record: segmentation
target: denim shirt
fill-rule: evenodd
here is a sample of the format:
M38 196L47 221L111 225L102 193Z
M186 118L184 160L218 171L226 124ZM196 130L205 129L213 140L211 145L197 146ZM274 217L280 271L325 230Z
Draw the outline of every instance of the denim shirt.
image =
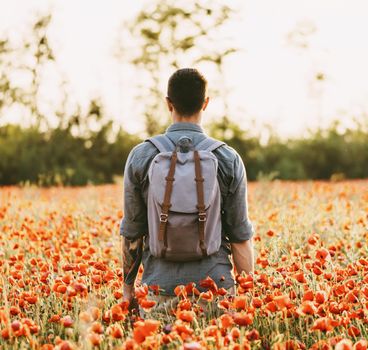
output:
M142 142L132 149L126 162L124 174L124 216L120 225L120 234L127 239L132 240L143 237L144 241L142 260L144 270L141 282L150 285L158 285L163 290L162 294L174 295L173 289L178 285L194 282L199 290L204 290L199 286L199 282L209 276L217 283L218 287L229 288L234 285L234 280L231 272L232 268L230 243L238 243L250 239L254 233L253 225L248 217L246 170L240 156L233 148L226 145L220 147L213 151L218 160L218 180L221 192L222 236L222 243L219 251L198 261L190 262L172 262L151 256L149 251L147 235L148 231L147 208L148 184L148 169L152 160L159 152L151 142ZM194 146L200 142L207 136L200 125L186 122L176 122L167 128L166 135L175 143L184 135L192 139ZM134 283L136 272L128 276L127 284Z

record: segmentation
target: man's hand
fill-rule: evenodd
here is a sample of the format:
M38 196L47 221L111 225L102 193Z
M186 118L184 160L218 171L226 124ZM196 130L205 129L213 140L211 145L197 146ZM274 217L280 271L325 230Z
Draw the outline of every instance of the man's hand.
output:
M247 274L254 274L254 258L253 239L251 239L244 241L240 243L231 243L231 247L233 258L234 263L237 274L241 274L243 271Z
M134 297L134 285L129 285L124 283L123 286L123 301L128 301L130 304Z
M136 297L135 299L134 285L129 285L124 283L123 288L123 301L125 301L129 302L128 310L130 311L131 315L139 315L139 307Z

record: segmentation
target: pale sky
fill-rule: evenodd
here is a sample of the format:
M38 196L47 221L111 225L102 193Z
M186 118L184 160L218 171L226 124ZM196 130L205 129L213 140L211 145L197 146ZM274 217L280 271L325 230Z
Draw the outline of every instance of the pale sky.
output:
M228 34L244 51L229 58L225 68L225 81L230 91L231 117L243 126L249 129L251 119L255 119L257 124L269 123L283 136L301 135L306 127L325 126L333 119L340 118L347 126L352 115L358 115L368 110L368 2L364 0L263 0L233 1L240 9L234 22L228 27ZM109 113L130 132L142 129L142 119L132 93L135 73L129 65L116 61L112 54L123 20L133 17L146 1L98 0L0 0L0 36L22 32L32 20L37 11L50 8L54 16L50 28L50 39L61 69L70 81L73 97L84 104L91 97L101 95ZM288 33L297 28L316 28L307 38L308 48L302 49L287 42ZM206 116L216 115L216 103L210 104ZM326 79L322 82L315 81L314 76L319 72L324 72ZM16 122L20 115L11 115L8 119Z

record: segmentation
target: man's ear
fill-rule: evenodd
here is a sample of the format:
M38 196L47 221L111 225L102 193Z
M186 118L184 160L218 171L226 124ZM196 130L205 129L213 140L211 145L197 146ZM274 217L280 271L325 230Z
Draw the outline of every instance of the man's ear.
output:
M168 105L168 109L171 113L173 110L173 105L170 100L169 97L166 97L167 107Z
M206 97L202 107L202 109L204 112L207 107L209 102L209 97Z

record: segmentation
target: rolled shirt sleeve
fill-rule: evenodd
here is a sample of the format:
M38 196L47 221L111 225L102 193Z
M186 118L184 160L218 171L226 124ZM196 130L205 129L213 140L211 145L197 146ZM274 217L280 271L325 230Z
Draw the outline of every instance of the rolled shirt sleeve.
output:
M148 233L147 215L146 206L142 194L139 167L139 163L135 159L135 155L136 147L133 148L128 157L125 167L124 173L123 190L124 216L120 224L120 235L121 235L128 239L136 239Z
M246 172L244 164L238 153L234 150L236 154L233 165L233 169L228 192L224 199L222 224L223 224L225 233L227 236L230 243L239 243L243 241L248 240L254 235L254 227L248 216L247 182Z

